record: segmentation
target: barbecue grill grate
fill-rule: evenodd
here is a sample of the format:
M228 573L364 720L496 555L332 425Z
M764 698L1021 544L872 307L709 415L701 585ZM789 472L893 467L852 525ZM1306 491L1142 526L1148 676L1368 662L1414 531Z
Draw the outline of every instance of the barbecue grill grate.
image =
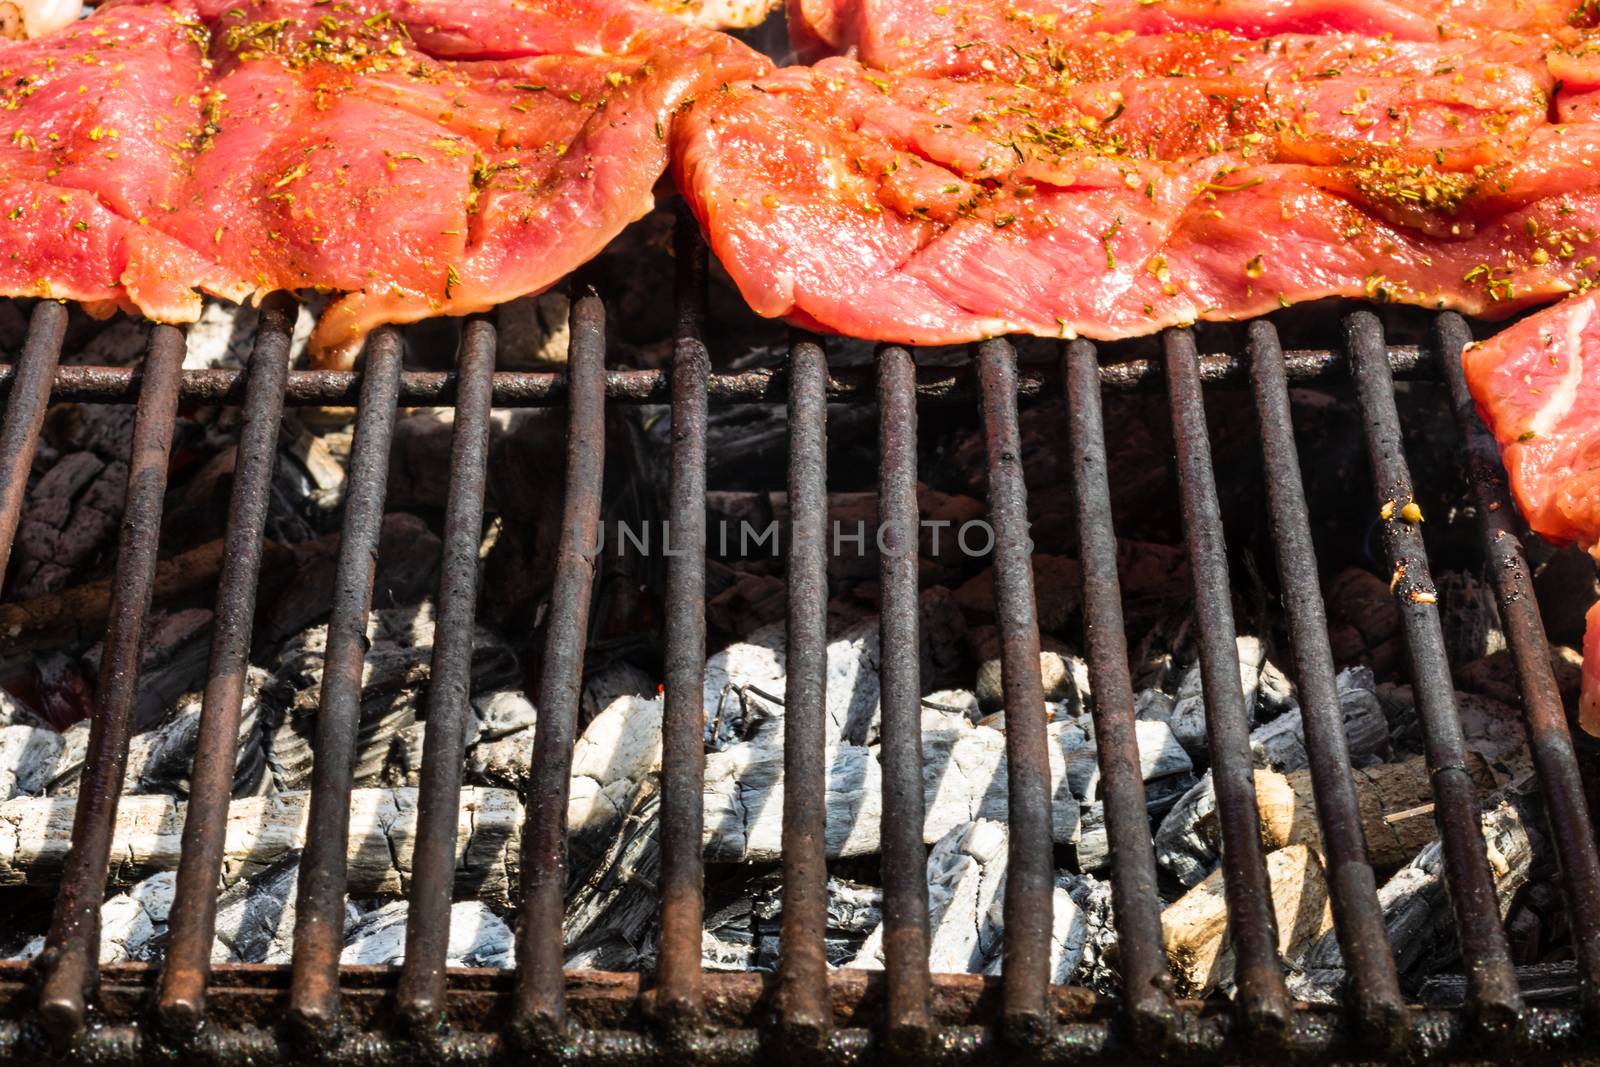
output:
M785 369L713 375L705 346L706 250L691 222L680 221L677 336L671 371L606 372L603 304L592 292L575 298L566 373L495 372L492 320L468 319L454 373L403 373L399 334L377 330L360 373L288 370L295 303L269 297L247 371L182 371L183 331L156 326L142 368L57 367L68 316L60 303L37 303L20 359L0 373L0 574L4 571L48 402L137 403L132 459L101 676L67 864L40 971L0 964L0 1060L21 1062L70 1046L99 1062L141 1062L194 1052L226 1064L313 1052L345 1062L480 1061L530 1051L577 1062L750 1062L775 1049L842 1063L868 1056L965 1060L1023 1048L1048 1061L1162 1054L1213 1061L1282 1050L1327 1060L1407 1049L1420 1056L1480 1059L1489 1048L1570 1054L1600 1017L1600 866L1579 770L1495 446L1477 420L1456 357L1469 334L1458 315L1438 315L1431 346L1389 349L1371 312L1345 318L1343 351L1284 352L1270 323L1251 323L1244 354L1200 355L1188 330L1164 334L1161 358L1101 365L1091 343L1065 343L1059 368L1021 367L1009 341L984 342L965 368L918 368L904 347L881 347L875 369L829 369L820 339L795 333ZM581 679L602 480L606 404L671 403L670 522L693 542L704 528L707 406L788 402L790 528L781 959L777 976L701 974L702 685L705 662L704 558L674 555L667 572L660 955L655 977L561 972L566 796ZM1442 375L1448 384L1555 841L1583 988L1581 1005L1533 1009L1522 1004L1496 905L1421 533L1398 516L1383 524L1419 702L1469 995L1462 1012L1408 1008L1401 996L1359 824L1291 417L1288 383L1354 378L1379 501L1412 499L1393 391L1393 375ZM884 656L882 690L886 973L829 972L825 962L824 759L826 420L830 401L872 402L879 410L883 646L916 647L918 623L915 536L916 453L918 402L978 402L987 443L1011 801L1003 979L929 974L916 657ZM283 405L356 404L358 411L327 651L292 969L207 963L270 481ZM1239 963L1234 1013L1174 1000L1167 977L1116 567L1100 393L1166 383L1197 611L1230 926ZM491 408L552 405L568 409L567 484L527 804L516 974L444 970L456 816ZM165 967L97 965L99 913L124 767L176 412L183 401L242 404L245 422L229 512L211 655ZM456 413L405 965L400 974L339 966L347 825L364 643L392 431L398 405L455 405ZM1220 511L1205 421L1203 384L1250 381L1259 418L1266 486L1339 941L1351 978L1344 1011L1291 1004L1278 961L1247 743ZM1124 995L1116 1002L1047 984L1052 886L1049 781L1017 405L1065 390L1087 638Z

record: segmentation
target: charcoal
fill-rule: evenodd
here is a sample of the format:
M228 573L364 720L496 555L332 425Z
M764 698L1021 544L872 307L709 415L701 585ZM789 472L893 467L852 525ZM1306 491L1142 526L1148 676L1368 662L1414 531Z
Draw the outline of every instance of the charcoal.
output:
M161 942L165 934L175 891L175 873L165 872L153 876L106 900L101 907L99 963L104 964L159 960ZM29 960L36 958L44 949L44 937L35 937L13 958Z
M1163 940L1181 995L1202 998L1215 988L1232 980L1234 961L1227 930L1227 913L1222 874L1218 869L1162 912ZM1320 858L1305 845L1295 844L1269 853L1265 859L1276 922L1279 952L1292 963L1298 962L1332 926L1327 886Z
M281 421L278 442L278 460L273 469L267 527L268 536L286 543L298 543L329 532L337 518L347 485L345 442L334 435L316 433L297 413L287 413Z
M863 943L874 927L881 922L881 890L845 879L830 876L826 883L826 926L824 930L824 954L830 966L843 966L860 953ZM756 937L753 969L771 971L777 969L781 944L782 900L780 879L770 877L763 880L760 891L755 894L752 908Z
M1529 1004L1570 1003L1581 993L1583 985L1576 963L1570 959L1524 965L1516 967L1516 975L1522 996ZM1424 978L1418 999L1428 1007L1453 1009L1465 1007L1467 998L1467 980L1464 974L1435 974Z
M1040 653L1041 682L1046 703L1061 704L1063 713L1075 716L1085 714L1089 709L1090 690L1088 664L1076 654L1045 650ZM1004 706L1002 661L997 658L987 660L979 667L975 689L976 698L984 708L993 710Z
M710 584L710 572L716 561L708 561L708 599L706 603L707 622L710 634L728 637L753 633L764 628L781 622L785 619L787 587L782 577L726 567L728 584L717 591Z
M1111 860L1103 802L1097 800L1082 804L1078 838L1075 844L1078 869L1085 872L1099 871L1109 867ZM1145 781L1146 809L1150 819L1159 819L1195 787L1198 780L1192 773L1180 773Z
M1341 1007L1345 1002L1344 995L1346 983L1345 973L1341 969L1305 968L1290 966L1285 970L1285 980L1288 991L1292 999L1316 1006L1332 1008Z
M415 722L425 710L426 687L431 667L434 621L431 602L412 608L381 609L372 613L368 626L369 648L364 662L360 728L358 734L355 779L358 784L377 783L389 767L394 741L401 730ZM262 702L282 712L282 721L273 734L268 758L276 787L285 790L304 788L309 781L327 630L326 625L311 628L278 655L270 682L262 690ZM472 687L488 690L504 686L518 676L517 662L508 644L487 630L479 627L474 638Z
M638 666L625 660L618 660L602 667L591 667L585 674L580 700L580 723L586 726L621 697L651 698L661 691L657 679Z
M211 954L211 963L255 963L286 964L291 958L300 852L294 849L219 893L215 937ZM360 911L345 900L344 915L346 929L360 918Z
M1456 683L1462 691L1486 697L1513 708L1521 706L1521 684L1511 652L1507 648L1458 667L1453 672ZM1581 653L1568 646L1552 644L1550 648L1550 668L1563 701L1569 707L1576 707L1581 684L1583 658Z
M135 736L131 741L127 774L128 793L170 793L187 797L202 711L198 701L190 701L169 723L157 730ZM260 713L259 694L268 677L262 669L251 666L247 672L244 697L241 705L233 790L235 797L257 794L268 784L265 719Z
M1369 668L1357 667L1340 671L1335 680L1344 730L1353 765L1358 766L1378 761L1389 746L1389 727L1378 698L1374 676ZM1295 703L1276 718L1251 732L1250 746L1253 765L1286 772L1309 767L1300 707Z
M1177 685L1173 704L1163 719L1183 746L1198 763L1207 757L1206 712L1200 665L1197 660L1184 670ZM1264 644L1254 637L1241 637L1237 640L1241 685L1252 724L1261 712L1281 712L1281 704L1288 696L1277 683L1270 687L1261 701L1263 671L1268 666ZM1160 702L1152 702L1144 709L1147 714L1161 714ZM1281 677L1274 669L1274 678Z
M0 799L9 799L18 795L35 795L43 792L52 777L65 745L63 735L47 727L24 725L0 726Z
M1215 800L1209 771L1164 816L1154 836L1158 861L1184 885L1193 886L1209 872L1221 854L1214 817ZM1387 722L1379 707L1370 669L1356 668L1340 672L1336 681L1353 766L1359 767L1369 763L1390 746ZM1250 741L1253 761L1260 767L1292 772L1305 768L1309 761L1305 749L1300 709L1296 706L1251 732Z
M608 847L583 871L581 858L575 861L563 924L568 967L625 964L621 969L631 969L650 962L653 953L652 940L660 903L657 897L661 853L659 837L659 786L652 775L640 781L626 800L626 811L616 832L610 835Z
M709 746L716 748L752 739L765 723L775 720L769 708L784 697L784 631L782 625L769 627L707 659L704 688ZM874 617L829 640L827 652L827 737L860 746L876 739L878 702L878 622ZM934 689L953 662L960 662L959 638L965 627L950 592L936 587L923 592L920 600L923 684Z
M449 933L446 952L446 966L508 968L514 963L513 936L510 927L482 903L475 901L461 901L452 905L449 914ZM342 965L397 966L404 963L408 901L397 899L365 913L345 926L345 945L339 958Z
M565 362L568 343L569 298L565 293L555 290L536 296L521 297L501 304L494 310L498 343L497 366L512 370L548 368Z
M69 670L81 678L90 665L76 653L104 633L112 599L112 579L100 578L31 599L0 604L0 672L24 666L35 675L40 697L36 709L42 718L62 728L88 714L89 699L74 699L55 705L53 689ZM192 618L183 609L208 610L222 563L224 543L216 539L156 563L152 590L153 628L165 614L180 626ZM183 641L182 635L169 629L151 632L152 644L144 650L151 670L174 661L182 667L176 678L158 679L169 694L181 689L190 663L205 651L173 646ZM261 584L271 590L295 568L294 552L269 543L263 545ZM141 707L171 710L158 699L142 701ZM83 696L89 698L91 686L83 681Z
M180 696L203 689L209 657L213 614L202 607L173 612L152 612L147 621L142 645L141 670L134 712L134 730L141 733L167 722ZM97 644L86 653L85 659L98 673L102 648Z
M1546 559L1534 562L1533 581L1542 619L1551 635L1564 643L1579 644L1584 631L1586 613L1600 596L1600 577L1593 558L1579 546L1573 545L1550 553Z
M1506 649L1506 641L1496 602L1497 595L1494 589L1471 572L1445 571L1435 575L1439 617L1442 625L1446 649L1450 662L1464 664Z
M1351 769L1362 829L1372 864L1386 869L1404 862L1434 837L1431 780L1425 758L1419 757ZM1215 815L1215 798L1209 773L1165 817L1155 836L1157 862L1183 884L1191 886L1213 869L1221 854L1220 832ZM1320 828L1315 814L1314 789L1309 769L1295 770L1286 775L1269 769L1257 769L1253 776L1263 843L1270 849L1300 843L1321 851ZM1483 758L1470 753L1466 767L1485 794L1496 786L1496 778Z
M928 861L930 928L930 967L937 973L999 973L1009 834L1005 823L982 819L953 829L932 848ZM1082 960L1087 933L1085 919L1067 888L1059 886L1054 890L1051 947L1052 982L1069 982ZM878 925L864 943L852 966L876 969L883 966L883 928Z
M1085 929L1083 956L1072 982L1106 995L1114 995L1121 986L1116 963L1117 935L1113 905L1113 893L1111 884L1092 875L1058 871L1055 877L1057 891L1064 889L1083 917Z
M1531 756L1527 748L1527 737L1521 714L1517 709L1486 696L1458 691L1455 695L1459 722L1467 750L1482 756L1507 782L1519 779L1531 772ZM1410 752L1425 751L1421 723L1415 708L1412 687L1408 685L1379 685L1378 692L1396 746Z
M90 451L75 451L67 453L28 489L12 550L13 577L7 587L8 598L24 599L61 589L111 549L122 513L127 475L125 459L105 459Z
M20 726L38 726L43 724L43 720L24 703L4 689L0 687L0 727Z
M333 533L294 546L292 573L258 613L255 636L261 648L287 641L302 641L306 629L325 617L330 610L340 535ZM420 518L404 512L385 515L380 533L373 588L373 604L413 605L436 592L442 543Z
M1428 844L1379 888L1378 897L1392 949L1402 975L1418 979L1447 970L1459 957L1458 931L1448 897L1442 846L1436 841ZM1490 866L1501 913L1506 914L1517 891L1525 884L1541 841L1516 803L1506 801L1488 808L1482 818L1482 828L1489 850ZM1342 969L1342 957L1336 937L1331 934L1322 938L1307 955L1306 962L1311 968Z
M409 885L416 828L417 790L359 788L352 791L347 857L351 893L403 895ZM518 876L517 848L523 813L516 796L508 791L464 788L458 813L455 892L462 898L475 897L492 905L505 905ZM0 804L0 885L56 886L67 852L76 804L74 797L17 797ZM302 791L234 800L227 815L222 880L225 887L251 877L303 845L309 795ZM168 794L131 795L121 798L112 837L109 883L124 887L152 874L177 868L185 805Z
M1071 629L1081 610L1081 571L1077 560L1045 553L1034 553L1032 560L1036 608L1040 630L1047 634L1064 634ZM957 588L954 594L956 601L971 619L992 622L995 618L994 581L992 570L985 570ZM945 537L954 542L958 530L946 531Z

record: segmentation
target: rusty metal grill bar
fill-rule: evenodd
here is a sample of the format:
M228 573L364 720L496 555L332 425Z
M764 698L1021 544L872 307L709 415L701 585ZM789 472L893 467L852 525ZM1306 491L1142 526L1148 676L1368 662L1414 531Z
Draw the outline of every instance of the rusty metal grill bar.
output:
M1378 1047L1398 1048L1404 1040L1406 1012L1365 843L1334 671L1334 665L1291 412L1286 376L1276 329L1260 321L1249 329L1249 350L1261 438L1269 510L1295 669L1295 675L1337 936L1350 976L1351 1006L1365 1035Z
M1018 419L1015 350L1007 340L995 340L978 345L977 358L982 393L981 407L988 464L989 515L994 532L993 575L997 626L1000 638L1007 763L1008 858L1003 907L1003 1025L1006 1038L1016 1045L1037 1046L1047 1039L1052 1026L1048 1005L1054 877L1050 768L1040 661L1040 639L1035 603L1032 553Z
M1466 765L1466 750L1437 608L1437 598L1419 526L1404 515L1405 506L1414 500L1381 324L1370 312L1356 312L1344 321L1344 334L1364 423L1382 524L1385 553L1394 573L1393 588L1410 657L1413 685L1435 800L1435 816L1444 852L1446 877L1466 969L1469 1008L1487 1035L1501 1039L1514 1030L1523 1006L1488 862L1475 787Z
M919 514L917 498L917 420L912 353L899 346L886 346L878 354L880 590L880 685L883 791L881 863L884 892L884 950L887 975L886 1033L893 1046L909 1055L927 1049L930 1038L929 897L923 838L925 815L921 729L920 627L918 585L919 555Z
M113 829L126 766L141 661L142 641L152 590L170 453L178 405L178 380L185 349L184 333L172 327L156 327L152 332L132 433L122 538L118 550L115 585L69 851L42 960L44 974L39 1002L39 1022L58 1043L70 1040L84 1029L87 1002L98 981L101 905L108 868Z
M1077 524L1084 595L1084 632L1109 849L1118 857L1111 873L1121 981L1129 1032L1148 1048L1159 1049L1171 1042L1176 1020L1162 935L1156 865L1136 732L1134 702L1122 605L1108 473L1099 366L1094 346L1082 340L1067 345L1064 360Z
M397 331L385 328L374 333L366 346L366 363L350 458L349 487L336 567L317 720L306 836L297 885L290 1019L310 1037L327 1041L338 1024L340 1009L339 958L343 941L350 808L360 716L361 692L378 543L382 524L403 345Z
M276 464L283 384L288 370L297 305L284 294L275 294L263 302L260 328L249 363L249 380L217 596L217 608L174 900L170 915L167 954L157 1004L164 1023L181 1032L192 1032L203 1023L216 911L216 888L222 867L228 807L232 797L239 729L273 470Z
M484 492L490 435L490 387L497 341L494 325L485 317L474 317L466 322L458 357L462 391L455 413L438 598L436 636L431 666L408 915L404 966L397 998L399 1009L413 1027L424 1033L442 1021L446 997L445 978L460 798L465 759L465 736L470 710L471 667L476 621L478 561L483 528Z
M307 1049L292 1033L272 1025L284 991L282 969L243 965L218 966L212 985L213 1011L239 1022L209 1027L182 1043L136 1020L152 967L121 963L106 967L102 982L106 1010L73 1049L79 1061L112 1067L159 1062L203 1062L225 1067L308 1060ZM377 1025L395 976L386 968L354 967L344 969L352 1017L370 1025L349 1028L315 1058L382 1067L430 1062L503 1064L517 1060L518 1051L498 1029L457 1028L427 1043ZM639 976L588 972L567 978L575 1020L584 1023L583 1035L563 1050L562 1062L588 1067L625 1067L673 1059L674 1046L633 1028L629 1018L642 988ZM707 1004L716 1004L715 1028L702 1035L695 1049L697 1061L712 1067L771 1064L775 1058L770 1033L759 1027L774 984L770 975L707 974ZM996 1029L985 1022L985 1003L998 992L999 979L936 974L933 989L940 1059L991 1062L1010 1052ZM1058 1025L1033 1062L1064 1067L1085 1062L1126 1063L1146 1055L1106 1020L1106 1004L1087 994L1057 989L1051 1002ZM871 1026L863 1025L881 1006L882 978L858 971L838 973L833 983L835 1013L847 1021L813 1062L848 1067L881 1058L884 1044ZM1188 1005L1183 1026L1165 1051L1174 1062L1248 1062L1250 1048L1233 1013ZM1483 1059L1481 1036L1461 1012L1423 1008L1415 1013L1410 1054L1418 1062ZM1298 1062L1351 1062L1363 1054L1332 1009L1296 1011L1284 1051ZM1577 1010L1530 1007L1520 1025L1525 1057L1553 1062L1580 1056L1589 1046ZM509 997L510 975L469 971L453 973L453 991L473 1018L497 1019ZM32 1067L51 1056L51 1047L29 1020L0 1019L0 1064ZM0 999L12 1004L27 991L26 965L0 965Z
M525 799L526 810L521 852L522 898L517 940L518 980L512 1024L522 1039L541 1049L559 1048L567 1029L563 976L564 945L562 923L567 874L567 805L593 579L599 556L599 517L605 458L605 401L602 383L606 343L605 310L598 295L589 289L575 296L570 313L569 369L571 388L567 441L565 498L551 604L556 606L548 625L539 691L535 741Z
M1237 1007L1249 1030L1265 1042L1276 1042L1288 1025L1290 1003L1277 951L1278 933L1261 835L1249 741L1249 716L1242 689L1224 535L1193 337L1187 330L1173 330L1164 335L1183 520L1189 547L1206 714L1206 728L1222 847L1222 864L1230 941L1236 955Z
M789 503L784 735L783 845L778 1008L780 1033L791 1048L815 1053L826 1046L832 1023L824 939L827 919L826 814L826 726L827 518L826 355L819 338L796 332L790 346L788 499Z
M32 313L24 345L14 368L5 368L13 381L0 430L0 592L4 587L4 579L27 488L28 476L39 439L66 329L68 315L64 306L51 301L38 303Z
M661 875L661 936L657 967L656 1009L659 1018L683 1045L692 1043L702 1020L703 863L702 859L704 766L705 558L698 548L705 540L707 402L705 389L711 362L703 339L708 251L693 219L684 209L677 220L678 316L673 360L672 443L668 537L672 545L667 571L662 740Z
M68 367L58 368L51 379L50 402L131 403L137 397L141 370L135 367ZM497 371L493 379L493 406L501 408L561 406L570 402L566 373ZM780 367L729 374L709 374L706 389L710 404L761 403L783 404L787 401L789 371ZM361 380L359 371L290 371L283 395L286 406L353 406L358 404ZM602 376L606 400L612 403L665 405L671 402L671 373L663 370L608 371ZM918 402L974 403L979 393L976 368L967 365L953 367L923 366L915 371ZM185 403L243 403L246 387L245 373L231 370L183 370L179 395ZM456 372L408 371L401 375L398 399L401 406L437 406L454 404L459 397ZM1289 380L1298 384L1343 381L1349 377L1342 351L1306 350L1284 353ZM1165 381L1161 360L1137 359L1105 364L1100 371L1104 387L1117 390L1160 386ZM826 394L829 402L868 401L876 394L875 372L869 365L831 368ZM1061 384L1054 367L1047 363L1023 363L1017 377L1017 395L1020 401L1058 395ZM1209 384L1245 382L1249 370L1244 360L1233 354L1206 354L1199 357L1201 382ZM1403 378L1436 374L1436 358L1431 349L1400 345L1389 350L1392 373ZM23 371L19 367L0 366L0 395L9 395Z

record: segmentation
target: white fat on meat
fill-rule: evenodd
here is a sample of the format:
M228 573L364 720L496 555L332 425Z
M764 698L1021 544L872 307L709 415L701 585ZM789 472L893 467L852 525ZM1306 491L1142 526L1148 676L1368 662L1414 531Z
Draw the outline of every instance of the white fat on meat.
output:
M1529 423L1528 431L1540 437L1549 435L1560 425L1575 403L1583 377L1584 365L1582 353L1583 332L1591 320L1593 312L1590 303L1578 303L1566 326L1565 334L1567 365L1560 382L1551 390L1547 401Z

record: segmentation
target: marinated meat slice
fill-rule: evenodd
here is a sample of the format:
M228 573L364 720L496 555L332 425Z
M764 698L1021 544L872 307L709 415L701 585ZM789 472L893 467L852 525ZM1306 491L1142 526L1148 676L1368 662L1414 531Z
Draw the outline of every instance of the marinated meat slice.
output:
M6 202L0 217L1 291L13 295L47 295L80 300L97 310L149 308L162 318L179 321L197 316L200 304L195 285L235 298L247 291L221 268L164 237L152 223L172 211L179 200L186 167L202 128L203 29L183 7L150 7L111 11L39 40L0 45L0 192Z
M1284 34L1257 40L1219 29L1140 36L1103 31L1059 34L1053 21L1034 19L1006 25L1002 31L986 25L983 33L944 33L919 40L903 36L889 40L869 27L870 40L860 51L871 54L883 69L906 74L1034 85L1041 88L1135 77L1238 77L1273 83L1359 76L1458 74L1466 85L1497 81L1508 65L1520 65L1538 76L1547 90L1554 76L1536 69L1549 44L1541 38L1508 35L1470 42L1410 41L1349 34Z
M767 61L735 41L628 1L410 0L391 12L373 2L266 0L216 11L130 3L108 8L61 35L0 48L14 132L0 150L0 186L15 202L2 226L13 251L0 292L65 296L181 322L199 313L198 290L237 299L277 289L311 288L346 293L329 306L312 339L323 362L348 363L371 327L439 314L464 314L549 287L647 210L668 158L667 136L682 104L724 83L765 71ZM33 209L42 182L54 188L71 215Z
M1014 66L1028 56L1068 73L1077 63L1092 62L1108 37L1118 49L1129 36L1222 37L1251 41L1297 35L1370 38L1377 50L1392 42L1430 44L1465 42L1476 48L1516 55L1529 47L1529 34L1555 34L1590 19L1589 6L1576 0L1506 3L1501 0L1409 3L1396 0L1016 0L1001 5L974 0L788 0L789 30L803 59L846 53L876 68L907 73L956 74L969 66L961 51L974 50L976 63L988 58L995 67Z
M1600 143L1585 126L1564 137L1549 130L1534 75L1510 69L1499 82L1468 87L1451 77L1332 79L1262 86L1237 79L1140 81L1070 87L1057 92L885 75L838 58L811 69L793 68L719 94L687 115L675 153L678 179L724 265L755 310L853 336L906 343L952 343L1008 331L1113 338L1194 320L1244 318L1295 300L1357 294L1498 315L1586 284L1594 263L1585 250L1600 226L1600 193L1585 191Z
M1515 500L1532 529L1557 543L1577 542L1592 552L1600 551L1600 436L1594 432L1600 416L1600 292L1593 290L1535 314L1481 343L1469 346L1462 358L1467 380L1481 415L1499 442ZM1591 733L1600 734L1600 605L1594 606L1587 615L1580 722Z
M0 293L80 301L91 314L104 315L119 310L141 313L159 321L182 322L198 319L202 305L196 287L223 293L231 291L234 281L208 260L160 232L109 209L92 193L31 179L0 181L0 249L10 250L0 255Z

